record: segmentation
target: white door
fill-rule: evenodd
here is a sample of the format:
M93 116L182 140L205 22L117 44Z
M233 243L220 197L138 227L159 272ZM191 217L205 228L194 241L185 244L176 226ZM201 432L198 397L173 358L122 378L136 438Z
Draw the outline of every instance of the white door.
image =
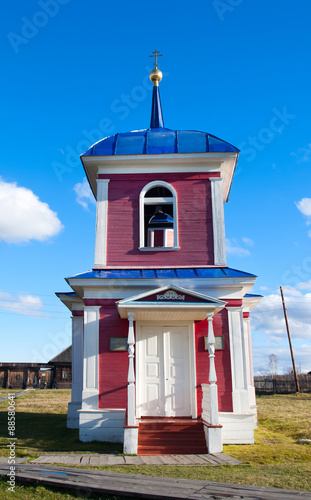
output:
M137 341L137 361L138 365L137 376L137 415L142 416L191 416L190 372L189 353L189 331L187 326L177 326L141 325Z

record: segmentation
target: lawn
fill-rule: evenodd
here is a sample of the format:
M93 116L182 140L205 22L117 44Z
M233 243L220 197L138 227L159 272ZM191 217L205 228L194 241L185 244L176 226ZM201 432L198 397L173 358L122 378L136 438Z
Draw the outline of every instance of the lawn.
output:
M311 491L311 446L307 444L299 444L298 440L302 438L311 439L311 394L257 396L259 427L255 433L256 445L224 445L224 452L231 456L240 460L244 465L238 466L220 466L216 467L202 466L119 466L109 467L110 470L122 472L236 483ZM66 429L66 418L67 404L70 398L70 390L36 390L16 400L17 451L19 456L35 456L42 452L53 451L82 452L106 452L113 451L122 452L122 446L103 443L80 443L78 439L78 431ZM0 407L0 455L6 456L7 433L7 402L1 402ZM30 496L19 496L23 499L32 498L75 498L68 496Z
M79 441L78 433L78 429L67 429L66 425L67 413L67 405L70 400L71 390L44 390L36 389L15 400L16 408L16 435L17 439L16 448L16 457L31 456L38 456L39 453L52 451L75 452L99 452L108 453L113 451L122 452L122 445L116 444L94 442L92 443L83 443ZM8 401L3 401L0 405L0 456L7 456L9 452L7 448L8 437L7 430L7 419Z

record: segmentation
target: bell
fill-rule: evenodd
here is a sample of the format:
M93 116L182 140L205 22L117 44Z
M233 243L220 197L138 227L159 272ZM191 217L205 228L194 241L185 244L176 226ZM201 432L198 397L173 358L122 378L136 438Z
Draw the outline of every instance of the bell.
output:
M148 247L174 247L174 222L172 217L168 214L163 211L161 206L157 206L154 215L150 219L148 223Z

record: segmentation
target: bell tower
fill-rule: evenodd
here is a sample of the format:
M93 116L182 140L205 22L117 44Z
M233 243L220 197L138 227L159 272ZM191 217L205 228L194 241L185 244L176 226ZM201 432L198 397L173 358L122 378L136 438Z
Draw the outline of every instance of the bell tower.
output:
M99 141L80 156L88 180L97 202L94 264L92 270L66 278L73 292L58 295L73 314L73 389L68 411L68 426L78 428L81 441L99 440L124 443L125 453L143 453L138 431L141 417L185 418L196 422L202 429L201 451L221 452L223 443L253 443L256 420L255 394L252 375L250 327L248 320L250 310L261 298L248 293L257 278L252 274L229 268L226 263L224 214L223 205L227 201L239 153L237 148L207 132L165 128L159 88L162 77L158 64L159 52L154 50L154 67L149 76L153 83L150 128L114 134ZM194 453L193 444L189 438L189 453ZM179 440L171 453L178 453ZM164 438L162 452L167 451Z

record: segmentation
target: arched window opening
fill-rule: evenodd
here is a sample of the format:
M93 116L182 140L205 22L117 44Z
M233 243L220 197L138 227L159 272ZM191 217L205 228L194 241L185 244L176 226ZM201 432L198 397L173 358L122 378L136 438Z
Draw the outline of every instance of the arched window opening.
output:
M142 191L140 197L140 250L178 250L177 219L177 197L174 188L168 184L162 181L158 181L148 184Z

